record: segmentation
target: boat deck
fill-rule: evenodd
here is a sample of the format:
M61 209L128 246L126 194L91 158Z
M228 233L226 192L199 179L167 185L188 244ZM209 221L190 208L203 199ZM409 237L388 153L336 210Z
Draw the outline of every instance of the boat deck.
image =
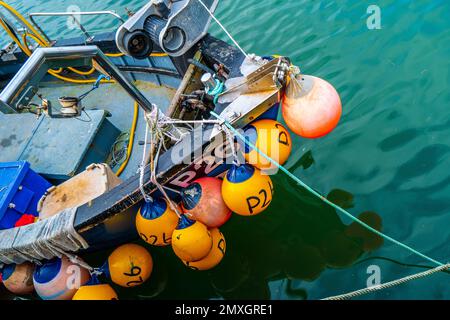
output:
M83 107L87 110L105 110L111 114L107 118L120 132L129 132L133 120L134 110L134 102L130 96L118 85L113 83L109 84L105 83L100 85L100 87L89 94L82 102ZM9 115L5 114L0 114L0 132L3 132L2 137L11 137L5 133L9 133L14 132L13 137L15 141L5 138L0 141L0 161L17 161L16 157L32 135L35 125L39 120L32 114ZM151 102L157 105L165 113L175 93L175 89L163 86L159 86L150 82L138 80L135 84L138 88L147 98ZM145 123L142 109L139 107L139 114L134 141L133 151L127 165L120 178L124 180L135 174L141 161L142 157L143 146L138 143L144 140L145 130ZM90 89L91 85L62 84L58 82L57 86L53 83L40 88L39 92L44 97L52 102L53 106L59 106L57 99L61 96L78 96L84 93ZM62 119L59 121L91 121L84 112L79 119ZM64 161L64 155L60 154L55 154L54 156ZM14 121L8 121L8 117L14 117ZM33 102L38 102L36 96ZM87 127L85 122L83 128ZM53 134L57 137L57 132ZM117 170L117 167L112 170Z

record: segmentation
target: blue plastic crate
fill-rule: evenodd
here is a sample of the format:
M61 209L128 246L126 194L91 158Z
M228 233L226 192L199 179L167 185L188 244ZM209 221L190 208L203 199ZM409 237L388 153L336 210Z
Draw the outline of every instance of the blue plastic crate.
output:
M0 229L4 229L13 228L17 220L24 214L31 214L38 217L37 206L39 201L42 196L52 185L46 180L32 170L28 162L24 161L11 162L0 163Z

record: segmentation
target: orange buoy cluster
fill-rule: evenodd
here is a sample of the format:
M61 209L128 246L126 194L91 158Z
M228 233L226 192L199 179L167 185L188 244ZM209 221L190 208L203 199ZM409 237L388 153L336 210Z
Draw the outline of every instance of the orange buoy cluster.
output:
M183 263L188 267L194 270L207 270L211 269L216 266L220 263L225 254L226 248L226 243L225 238L218 228L210 228L210 233L212 240L212 245L211 249L207 255L201 259L196 261L189 261L183 260Z
M112 286L107 283L101 283L98 278L101 273L108 277L113 283L122 287L133 287L141 284L148 280L152 272L153 262L151 255L144 247L136 244L125 244L115 249L101 268L89 270L84 267L84 261L78 257L76 262L71 261L68 257L54 258L37 265L28 262L18 265L12 264L6 265L2 268L1 273L4 285L10 292L20 295L31 294L34 290L42 300L117 300L118 296Z
M189 219L186 215L182 215L179 223L173 234L172 247L174 252L181 261L188 267L194 270L208 270L213 268L219 264L225 255L226 247L225 238L218 228L209 228L204 224L202 222Z
M105 275L115 284L121 287L129 288L141 285L150 278L153 268L153 260L151 254L143 247L139 245L130 243L122 245L115 249L109 256L107 260L97 272ZM91 278L88 283L80 287L73 296L71 300L118 300L117 294L111 285L106 283L101 283L98 279L96 274L92 274Z
M269 161L255 155L249 148L245 155L248 163L232 165L223 179L211 177L203 177L195 180L180 192L181 200L179 207L182 214L178 217L171 207L166 199L154 199L143 204L136 215L136 228L141 238L148 243L155 246L165 246L170 244L176 256L188 267L194 270L208 270L218 265L224 257L226 250L226 240L220 229L230 218L233 212L243 216L250 216L259 214L269 207L272 200L274 190L271 178L264 170L272 169L273 165ZM290 134L282 124L273 120L259 120L251 124L245 131L246 137L259 148L281 163L285 163L289 157L292 147Z
M251 216L260 214L269 207L272 201L274 192L274 186L269 174L271 169L276 169L277 165L259 153L263 153L281 165L285 164L292 152L292 138L286 127L277 121L269 119L256 120L244 129L244 136L247 143L242 144L240 150L244 153L245 163L232 165L222 179L211 177L205 177L197 179L180 191L181 201L179 205L181 215L173 210L167 199L155 199L142 205L136 217L136 228L141 238L148 243L155 246L164 246L171 245L174 253L186 266L194 270L208 270L218 265L224 257L226 250L226 240L220 229L230 218L233 212L238 215L245 216ZM256 146L257 150L252 147Z

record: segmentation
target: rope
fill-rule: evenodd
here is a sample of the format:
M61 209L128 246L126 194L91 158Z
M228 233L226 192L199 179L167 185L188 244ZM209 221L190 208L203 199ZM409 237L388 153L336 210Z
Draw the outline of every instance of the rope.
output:
M209 14L222 29L227 35L230 39L243 54L246 58L249 58L249 56L242 48L238 43L233 37L222 24L214 15L204 3L202 0L198 0L199 2L205 9Z
M18 228L2 230L0 240L0 262L8 264L13 263L19 264L27 261L31 261L39 264L43 260L48 260L54 257L59 257L65 255L74 261L78 261L74 253L82 249L86 249L90 246L74 228L74 221L76 214L76 208L70 208L62 211L58 214L44 220Z
M400 279L392 281L382 284L374 286L359 290L344 294L330 297L321 300L344 300L360 296L366 294L389 288L397 286L405 283L410 281L426 277L434 274L440 272L444 271L450 268L450 263L437 267L433 269L412 275L404 277Z
M161 124L171 124L171 119L160 112L156 105L153 105L153 110L151 114L146 114L145 118L146 120L146 128L142 161L140 167L140 175L139 188L146 202L152 202L153 198L145 192L144 185L144 175L146 164L146 157L147 151L146 151L148 142L147 138L150 130L150 142L151 146L150 155L150 168L151 172L150 176L150 180L162 194L167 201L172 210L176 213L179 218L181 214L177 206L173 202L165 191L165 187L160 184L157 179L156 172L160 153L163 146L166 149L164 145L164 137L168 137L172 139L179 140L174 136L165 130L164 130ZM158 145L155 156L154 154L156 142L158 142ZM172 191L169 187L168 189Z
M443 266L444 264L436 260L389 236L377 230L355 217L351 214L342 208L328 200L322 195L307 185L283 166L263 152L253 144L234 128L228 121L224 119L213 111L210 111L211 115L220 120L239 138L246 144L250 147L258 152L262 156L282 171L290 178L327 204L362 226L381 237L411 252L416 255L421 257L439 266Z
M167 201L172 210L177 214L178 218L180 218L181 214L178 209L177 205L175 205L166 192L162 186L157 180L156 174L156 170L162 145L164 144L160 140L157 152L154 159L154 166L152 167L151 178L151 182L156 185L156 186L163 195L164 197Z
M140 171L139 188L144 199L146 203L153 202L153 198L145 192L144 185L144 178L146 155L147 153L146 148L147 150L148 136L149 126L147 120L146 122L146 126L144 142L143 155L140 167L139 169Z
M414 268L429 269L433 269L434 267L433 266L404 263L391 258L379 256L372 256L360 260L354 263L353 265L357 265L374 260L382 260L390 262L398 265L403 267ZM450 270L446 270L442 272L450 275Z

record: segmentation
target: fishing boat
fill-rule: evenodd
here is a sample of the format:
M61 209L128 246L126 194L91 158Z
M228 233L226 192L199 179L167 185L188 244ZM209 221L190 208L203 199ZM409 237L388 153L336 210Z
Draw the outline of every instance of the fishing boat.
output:
M121 24L116 32L92 35L80 24L84 37L52 40L35 20L39 16L64 17L72 13L29 13L30 22L7 4L4 9L18 19L23 28L18 30L5 14L0 14L0 23L13 40L2 51L0 70L3 89L0 95L0 228L0 263L7 264L41 263L64 255L74 260L78 255L129 242L138 238L151 242L136 226L136 217L145 204L159 198L168 199L168 206L174 211L185 211L186 207L176 207L182 201L183 191L201 177L220 177L230 184L229 169L239 165L237 150L247 147L236 142L236 136L258 120L277 120L281 102L284 98L283 115L289 127L296 133L313 138L329 133L337 124L341 113L339 97L328 83L317 78L302 75L287 57L270 55L263 57L247 54L235 43L231 45L208 34L208 29L219 0L153 0L125 20L110 11L76 13L80 15L107 15L119 19ZM316 96L324 94L322 101L334 103L335 108L320 130L303 125L298 119L298 111L288 109L289 103L285 98L295 86L300 86L303 92L299 98L317 102ZM246 198L247 216L257 213L269 205L273 189L270 183ZM278 142L291 146L287 131L283 131ZM235 194L225 201L235 213ZM244 193L252 188L248 186L239 192Z

